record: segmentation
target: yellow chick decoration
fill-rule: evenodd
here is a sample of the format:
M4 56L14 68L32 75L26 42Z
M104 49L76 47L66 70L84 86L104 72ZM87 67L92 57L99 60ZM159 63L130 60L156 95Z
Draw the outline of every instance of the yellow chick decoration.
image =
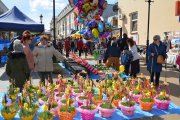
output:
M32 112L32 108L29 108L28 111L31 112Z
M164 90L160 92L160 96L161 96L165 97L166 95L166 91Z
M28 108L28 104L26 103L24 103L24 107L27 108Z
M37 90L37 94L40 95L42 93L41 90Z
M140 85L138 84L136 88L138 90L140 90Z
M47 111L48 109L47 105L44 105L43 108L44 111Z
M151 94L149 90L146 94L147 97L150 97Z

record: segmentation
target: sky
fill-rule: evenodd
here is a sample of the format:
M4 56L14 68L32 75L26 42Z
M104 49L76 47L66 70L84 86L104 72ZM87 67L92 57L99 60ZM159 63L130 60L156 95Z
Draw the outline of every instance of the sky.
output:
M13 8L13 6L17 6L21 11L35 21L39 23L40 23L40 17L39 17L42 13L43 17L43 21L42 19L44 26L45 24L45 29L49 30L50 28L50 22L52 18L53 14L53 0L1 0L8 8L9 9ZM68 4L68 0L55 0L56 4L56 14L57 16L64 7ZM109 2L107 3L113 4L117 2L119 0L106 0Z

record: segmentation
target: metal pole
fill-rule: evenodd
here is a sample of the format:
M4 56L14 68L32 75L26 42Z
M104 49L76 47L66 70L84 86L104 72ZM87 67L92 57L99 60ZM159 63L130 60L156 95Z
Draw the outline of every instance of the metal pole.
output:
M146 64L148 61L148 56L147 52L149 45L149 30L150 26L149 28L150 24L150 10L151 2L155 2L153 1L149 0L144 2L148 2L148 17L147 30L147 36L146 49Z
M54 27L53 31L54 37L53 44L56 45L56 34L55 21L55 0L53 0L53 29Z

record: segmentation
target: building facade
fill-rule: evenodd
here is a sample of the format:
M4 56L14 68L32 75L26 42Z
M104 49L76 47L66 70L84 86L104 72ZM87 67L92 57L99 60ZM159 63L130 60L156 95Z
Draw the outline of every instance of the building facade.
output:
M119 8L118 17L118 27L122 27L122 29L123 33L127 33L128 35L133 37L137 44L142 45L146 45L147 35L148 7L148 3L143 0L119 0L118 3ZM157 34L161 36L161 39L164 39L165 35L165 33L170 32L180 32L180 26L179 17L177 16L175 16L175 2L178 0L154 0L154 1L151 5L150 24L150 30L149 39L151 44L153 36Z
M7 11L8 11L8 9L1 0L0 1L0 15Z
M7 10L8 12L8 9L1 0L0 1L0 15L6 12ZM1 31L0 34L0 39L7 39L8 37L7 36L10 36L6 34L8 33L4 32Z

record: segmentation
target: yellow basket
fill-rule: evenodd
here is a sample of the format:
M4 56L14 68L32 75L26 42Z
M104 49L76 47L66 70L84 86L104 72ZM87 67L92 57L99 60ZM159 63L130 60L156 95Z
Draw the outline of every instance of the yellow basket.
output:
M46 120L42 118L41 118L38 116L38 120ZM47 120L53 120L53 117L49 119L46 119Z
M15 116L17 113L18 112L12 113L1 112L1 113L4 118L4 119L8 120L12 120Z
M20 119L23 120L33 120L35 115L34 113L34 115L26 116L20 116Z

